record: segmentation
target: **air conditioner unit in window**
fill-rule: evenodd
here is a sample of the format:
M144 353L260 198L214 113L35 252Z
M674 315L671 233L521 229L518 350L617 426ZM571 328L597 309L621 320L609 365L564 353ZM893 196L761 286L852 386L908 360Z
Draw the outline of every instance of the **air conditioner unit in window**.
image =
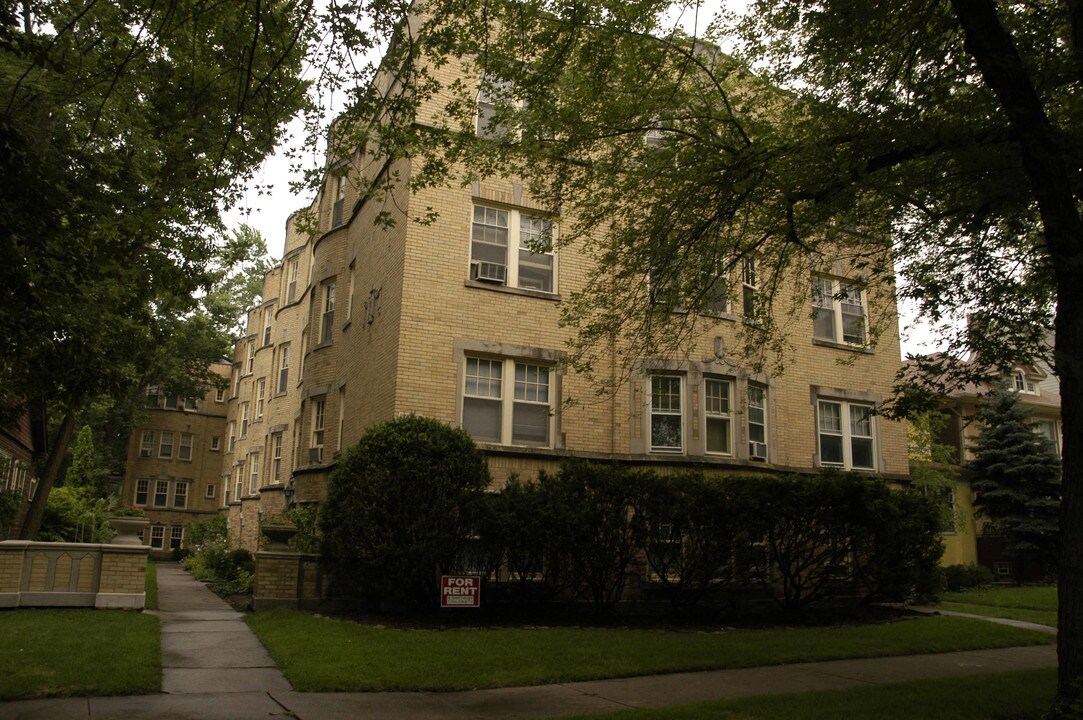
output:
M766 443L751 441L749 445L750 458L754 459L761 460L767 460L767 453L768 451Z
M309 449L309 464L315 464L322 463L322 447L315 447Z
M504 283L506 280L506 266L502 264L482 261L476 261L472 263L471 274L473 280L495 283Z

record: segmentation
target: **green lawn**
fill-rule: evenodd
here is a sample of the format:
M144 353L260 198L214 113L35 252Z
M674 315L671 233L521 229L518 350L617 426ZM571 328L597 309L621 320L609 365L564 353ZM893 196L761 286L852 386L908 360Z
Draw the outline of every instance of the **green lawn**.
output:
M1055 627L1057 623L1057 586L1024 586L987 588L955 593L945 593L939 606L946 610L1027 621Z
M915 720L929 718L940 720L1038 720L1051 702L1056 687L1056 669L1044 669L969 677L914 681L897 684L842 690L766 696L645 710L632 710L600 715L578 716L575 720L836 720Z
M85 609L15 609L0 612L0 700L36 697L139 694L160 691L161 671L158 618L134 612Z
M145 604L145 609L150 610L157 609L158 605L158 590L156 576L156 564L148 561L145 582L145 591L146 595Z
M399 629L365 625L285 611L264 611L246 618L295 689L308 691L455 690L540 684L687 671L757 666L845 658L887 656L1048 643L1053 641L1049 635L964 618L934 617L863 626L699 632L601 628L496 628L433 630Z

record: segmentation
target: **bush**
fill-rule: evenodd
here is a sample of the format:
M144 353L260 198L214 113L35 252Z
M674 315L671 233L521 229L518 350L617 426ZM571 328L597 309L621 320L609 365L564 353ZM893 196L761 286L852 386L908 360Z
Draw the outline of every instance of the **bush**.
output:
M227 518L223 515L214 515L206 520L194 522L188 525L191 546L190 553L181 561L195 579L205 582L215 592L221 595L246 594L251 592L254 578L254 560L250 552L243 549L229 550L228 543Z
M297 528L297 532L289 541L289 548L297 553L318 554L319 552L321 538L319 528L319 507L315 505L302 505L284 511L284 516Z
M115 534L108 521L110 504L108 500L96 496L94 489L72 486L63 486L52 489L47 499L47 505L37 537L38 541L105 543L109 542Z
M461 565L467 536L475 523L475 513L490 478L485 460L468 434L429 418L406 416L376 425L341 459L329 480L328 496L321 512L320 527L322 534L321 555L331 571L332 591L382 609L435 609L438 600L437 589L439 575Z
M957 564L943 568L943 574L944 586L948 591L955 592L992 585L995 579L991 570L985 566L974 564Z
M14 526L15 520L23 504L23 499L21 495L13 491L5 490L0 490L0 540L6 539ZM4 468L0 466L0 471Z

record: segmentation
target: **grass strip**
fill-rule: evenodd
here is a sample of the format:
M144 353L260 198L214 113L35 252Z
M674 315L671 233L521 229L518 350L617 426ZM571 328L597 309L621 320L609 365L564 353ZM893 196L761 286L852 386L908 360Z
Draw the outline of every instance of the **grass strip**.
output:
M65 696L142 694L161 691L161 669L158 618L136 612L86 609L16 609L0 612L0 700Z
M158 608L158 591L156 571L156 564L152 562L148 562L146 571L145 584L145 591L146 595L145 604L145 609L152 610Z
M1057 611L1045 611L1006 607L996 607L984 605L945 601L939 604L938 608L945 610L999 618L1003 618L1036 623L1053 627L1057 627Z
M945 593L941 599L945 601L999 607L1057 612L1057 588L1054 584L1046 586L995 587L952 593Z
M955 678L917 681L852 689L765 696L644 710L632 710L600 715L578 716L564 720L806 720L914 720L918 718L935 718L939 720L1038 720L1051 703L1056 687L1056 669L1043 669Z
M289 611L263 611L246 618L295 689L306 691L456 690L529 685L689 671L771 665L835 659L903 655L1051 643L1050 635L965 618L931 617L860 626L691 632L633 629L551 627L539 628L400 629L365 625Z

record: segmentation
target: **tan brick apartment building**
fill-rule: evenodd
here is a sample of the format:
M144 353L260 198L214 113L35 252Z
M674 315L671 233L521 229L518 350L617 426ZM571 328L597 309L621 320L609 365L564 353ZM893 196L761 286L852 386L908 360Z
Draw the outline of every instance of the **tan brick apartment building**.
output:
M146 422L129 434L126 466L120 498L122 504L144 508L151 525L142 540L151 547L154 554L163 555L187 545L186 525L217 513L222 504L223 488L219 480L225 446L227 390L212 388L200 399L188 399L165 395L159 386L151 384L147 389ZM224 361L211 367L223 377L229 376L230 364Z
M532 199L514 178L490 178L466 188L426 189L412 196L403 188L416 166L407 158L389 162L359 153L328 168L323 189L310 207L317 231L302 232L296 215L289 221L282 263L266 274L262 303L248 314L248 335L237 345L231 378L218 503L227 507L232 538L243 547L256 548L260 515L280 512L284 504L320 501L337 458L374 423L412 412L465 428L486 452L495 484L502 484L512 472L527 478L571 455L659 466L697 467L720 471L850 469L895 479L909 476L905 427L870 412L889 395L900 360L898 330L883 333L874 349L865 343L869 300L858 277L842 266L808 277L807 309L793 326L790 340L796 351L784 374L773 378L733 363L720 349L734 346L743 320L742 290L757 290L754 263L730 280L734 295L718 307L718 319L702 333L688 358L653 357L612 398L568 406L568 398L594 398L587 380L559 364L570 332L558 325L561 299L585 284L591 260L571 246L552 253L530 253L524 241L535 233L560 231L561 220ZM359 201L359 189L384 176L399 178L395 202ZM435 208L440 218L430 226L408 222L409 207ZM378 213L394 208L395 224L389 229L373 225ZM897 318L893 297L880 297L880 311Z

